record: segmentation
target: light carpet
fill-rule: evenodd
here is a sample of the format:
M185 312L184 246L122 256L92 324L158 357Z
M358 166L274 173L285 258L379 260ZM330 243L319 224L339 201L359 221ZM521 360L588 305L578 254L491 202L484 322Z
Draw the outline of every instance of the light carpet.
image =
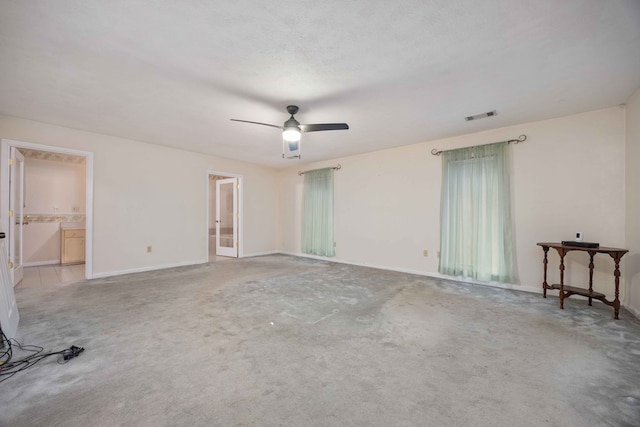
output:
M275 255L130 275L52 287L16 289L21 317L20 341L56 350L75 344L87 350L63 366L51 358L0 384L0 426L517 426L640 426L640 322L623 308L619 320L613 320L613 309L597 302L590 308L584 300L569 299L560 311L557 298L406 274L281 255Z

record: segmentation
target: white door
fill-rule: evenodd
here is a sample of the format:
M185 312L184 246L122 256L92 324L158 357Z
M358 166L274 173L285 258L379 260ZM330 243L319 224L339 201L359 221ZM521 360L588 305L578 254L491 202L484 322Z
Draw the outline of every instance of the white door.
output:
M237 201L238 189L238 178L230 178L226 179L221 179L216 181L216 255L234 257L238 257L238 205Z
M8 268L8 260L5 242L4 233L0 233L0 321L0 325L4 335L8 338L15 338L19 320L19 315L16 302L11 275Z
M9 266L11 273L13 286L17 285L23 278L23 236L24 214L24 156L14 147L10 147L10 154L9 202Z

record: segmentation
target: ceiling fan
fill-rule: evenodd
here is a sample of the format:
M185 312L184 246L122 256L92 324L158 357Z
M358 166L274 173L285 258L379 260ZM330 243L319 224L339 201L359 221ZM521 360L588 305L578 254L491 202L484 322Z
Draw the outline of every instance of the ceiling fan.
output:
M283 158L285 158L285 143L287 144L288 152L294 154L286 158L301 158L300 148L301 132L310 132L334 130L346 130L350 127L345 123L304 124L301 124L293 117L299 110L298 106L292 105L288 105L287 112L292 116L281 126L258 122L235 119L229 119L232 121L255 124L267 126L282 129L283 145Z

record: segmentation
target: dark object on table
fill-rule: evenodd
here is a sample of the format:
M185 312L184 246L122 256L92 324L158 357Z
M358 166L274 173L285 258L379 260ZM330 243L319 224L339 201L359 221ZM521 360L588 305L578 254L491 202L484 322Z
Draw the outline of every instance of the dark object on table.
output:
M589 248L597 248L600 246L599 243L590 242L574 241L562 241L561 244L567 246L571 246Z

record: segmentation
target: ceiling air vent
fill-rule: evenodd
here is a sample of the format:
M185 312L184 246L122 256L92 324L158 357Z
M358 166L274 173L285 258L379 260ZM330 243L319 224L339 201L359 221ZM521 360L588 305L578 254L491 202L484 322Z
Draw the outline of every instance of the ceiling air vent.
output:
M496 110L495 110L483 113L465 117L465 121L470 121L480 119L497 115L497 114Z

